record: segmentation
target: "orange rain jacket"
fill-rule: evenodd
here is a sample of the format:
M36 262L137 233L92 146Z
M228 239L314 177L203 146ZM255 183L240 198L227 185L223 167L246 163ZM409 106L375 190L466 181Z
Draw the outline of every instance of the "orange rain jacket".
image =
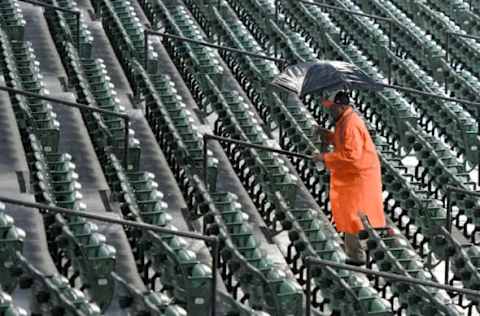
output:
M362 119L350 108L343 113L336 123L335 132L328 135L328 141L335 146L334 152L323 154L325 165L330 171L330 199L334 220L338 231L355 234L364 229L358 212L365 214L373 227L385 227L385 219L382 200L382 188L380 162L374 144Z

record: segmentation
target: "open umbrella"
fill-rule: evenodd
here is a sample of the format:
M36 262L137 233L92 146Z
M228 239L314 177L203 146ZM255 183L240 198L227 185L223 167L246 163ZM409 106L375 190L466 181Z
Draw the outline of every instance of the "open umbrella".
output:
M302 96L322 91L345 89L367 89L376 91L383 89L382 84L369 77L367 74L358 67L349 63L338 61L319 61L317 62L299 63L288 67L272 81L272 85L279 87L298 94Z

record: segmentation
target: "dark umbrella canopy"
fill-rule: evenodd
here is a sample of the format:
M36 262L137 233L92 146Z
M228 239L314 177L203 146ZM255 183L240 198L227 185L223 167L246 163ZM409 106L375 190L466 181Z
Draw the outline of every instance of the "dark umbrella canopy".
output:
M289 66L279 75L272 81L272 85L279 87L298 94L301 96L327 90L352 89L357 89L382 90L381 84L369 77L366 73L356 66L349 63L338 61L319 61L317 62L301 63Z

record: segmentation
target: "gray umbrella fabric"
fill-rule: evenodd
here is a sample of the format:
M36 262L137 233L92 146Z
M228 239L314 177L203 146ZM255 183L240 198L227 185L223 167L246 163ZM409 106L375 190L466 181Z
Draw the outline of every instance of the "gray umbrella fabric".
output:
M378 82L374 80L358 67L352 64L340 61L319 61L317 62L301 63L289 66L279 75L273 80L271 84L302 96L309 94L317 93L321 91L327 91L345 89L365 89L377 91L382 89L382 85Z

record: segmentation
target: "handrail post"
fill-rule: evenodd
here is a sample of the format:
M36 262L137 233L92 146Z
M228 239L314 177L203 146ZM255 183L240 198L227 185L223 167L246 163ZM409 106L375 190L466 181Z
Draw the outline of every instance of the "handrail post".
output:
M452 32L448 31L446 33L446 38L445 47L446 52L445 59L448 64L449 61L449 45L450 33Z
M452 227L451 223L452 219L452 210L453 210L451 198L452 191L448 188L447 188L446 192L447 196L446 219L446 228L449 234L451 233ZM445 264L444 283L448 285L449 279L450 258L448 255L445 260Z
M209 190L208 183L208 141L211 139L209 134L204 134L203 137L203 176L204 184L207 189L207 191Z
M445 54L445 58L447 65L448 68L449 64L449 49L450 33L448 30L446 33L446 38L445 49L446 53ZM444 76L444 80L445 92L448 96L448 81L447 76Z
M218 268L220 247L219 242L220 242L218 237L216 237L216 239L212 241L213 258L212 259L212 287L211 292L212 290L211 305L212 305L211 310L211 316L216 316L216 305L217 283L217 272Z
M392 39L393 29L393 20L390 20L389 23L389 50L392 51L393 47ZM392 63L388 62L388 84L392 84Z
M276 23L279 23L279 0L274 0L275 10L275 19Z
M311 262L310 257L306 257L304 261L306 268L306 294L305 292L306 298L306 316L311 316L311 283L312 279L311 272Z
M76 43L77 49L80 55L80 37L81 39L80 32L80 23L81 15L80 11L77 11L76 16L76 26L77 30Z
M125 172L128 172L128 165L129 165L128 161L129 141L129 124L130 120L129 120L128 116L124 118L125 129L124 134L124 154L123 152L124 166Z
M144 30L144 67L148 74L148 39L149 31L146 27Z
M477 166L478 170L476 171L478 172L477 177L477 183L480 187L480 146L477 146ZM477 107L477 139L480 139L480 107Z

